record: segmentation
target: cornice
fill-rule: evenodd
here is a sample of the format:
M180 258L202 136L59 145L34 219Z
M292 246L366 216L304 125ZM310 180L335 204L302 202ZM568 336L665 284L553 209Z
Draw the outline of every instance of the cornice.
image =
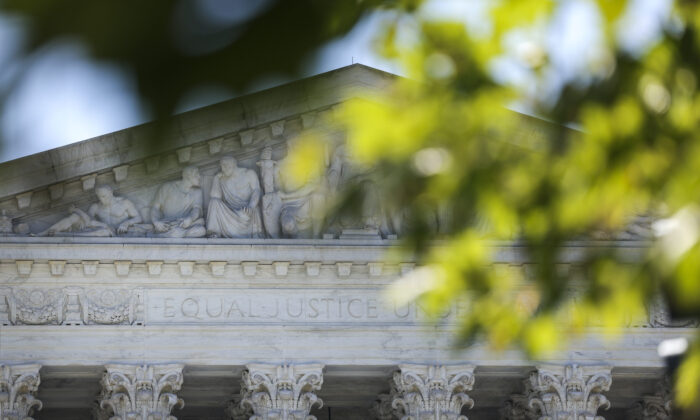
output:
M387 239L272 239L176 238L72 237L18 237L0 238L0 261L32 260L37 261L60 260L96 260L103 261L128 260L134 262L144 262L149 260L190 261L204 262L213 261L230 261L234 262L251 261L267 262L274 261L294 261L298 262L319 261L325 263L346 262L365 263L386 261L388 250L394 253L401 250L399 240ZM558 259L559 264L574 264L583 261L590 249L613 250L623 259L634 261L641 260L651 244L647 241L577 241L567 243L562 249ZM517 241L490 241L491 259L494 264L531 264L524 245ZM403 262L413 262L412 256L404 255ZM436 240L435 245L439 247L442 243Z

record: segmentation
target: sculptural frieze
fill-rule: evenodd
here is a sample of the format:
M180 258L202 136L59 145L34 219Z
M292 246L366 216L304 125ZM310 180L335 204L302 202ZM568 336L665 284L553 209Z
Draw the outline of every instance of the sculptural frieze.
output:
M37 288L31 289L19 287L13 288L0 289L0 295L4 295L4 301L7 314L7 321L13 325L91 325L95 324L106 325L128 325L143 323L144 315L143 294L141 289L122 289L108 288L84 289L80 287L53 288L47 289Z
M219 162L220 169L212 178L206 177L203 185L198 166L190 166L183 169L180 179L167 181L157 186L144 185L129 192L130 197L115 193L110 185L98 185L94 191L97 201L85 209L75 205L70 206L69 213L56 221L48 216L29 222L35 229L31 236L194 238L319 238L329 227L335 236L348 237L348 232L363 238L370 234L378 237L379 233L395 233L396 229L386 229L388 216L365 168L358 167L349 159L344 144L330 145L324 156L322 176L299 181L285 176L281 172L296 144L287 140L285 157L274 159L272 146L268 144L261 149L259 159L252 168L241 165L234 156L223 157ZM338 218L329 226L325 213L339 191L351 184L361 184L366 198L360 214L347 220ZM13 224L13 218L3 212L0 218L0 236L30 235L28 223ZM202 189L207 187L208 195Z

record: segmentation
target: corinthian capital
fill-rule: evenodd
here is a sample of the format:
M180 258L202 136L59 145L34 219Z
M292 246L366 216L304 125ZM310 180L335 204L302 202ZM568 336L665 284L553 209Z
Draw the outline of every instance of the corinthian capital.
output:
M511 395L510 399L506 401L504 407L500 410L501 420L539 420L540 416L529 405L530 398L533 397L529 382L526 386L526 394L519 394Z
M34 397L40 383L39 370L41 366L37 364L30 365L18 365L14 366L0 365L0 419L10 419L33 420L31 416L35 408L39 410L42 408L42 402Z
M371 420L395 420L395 410L392 406L392 402L394 397L393 394L380 394L370 407L369 413Z
M267 420L278 419L301 420L313 420L317 418L309 414L311 409L314 405L322 406L322 400L314 393L320 390L323 382L323 365L318 364L306 365L283 365L279 366L252 364L243 372L241 392L241 405L251 407L254 413L250 420Z
M242 406L240 402L236 401L230 401L225 411L226 417L229 420L249 420L253 416L253 412L249 405Z
M606 409L610 408L610 403L601 392L608 391L612 382L611 366L582 366L571 364L572 365L539 367L537 371L532 373L530 379L533 390L529 403L530 407L540 411L541 419L570 419L605 420L596 413L601 408Z
M633 407L628 414L629 418L633 420L670 420L672 417L672 407L671 386L667 377L657 385L657 392L653 395L645 395L642 400Z
M464 407L472 408L474 402L465 392L472 390L474 383L474 365L444 366L416 365L399 365L400 370L394 374L394 381L396 388L396 394L392 403L393 407L403 413L403 420L423 419L428 420L465 420L468 418L460 413Z
M141 366L125 365L107 365L102 381L103 392L101 397L100 406L103 410L111 411L111 420L177 420L170 414L173 406L184 407L184 401L178 398L175 393L180 390L183 382L183 365L177 364L169 364L167 365L145 365Z

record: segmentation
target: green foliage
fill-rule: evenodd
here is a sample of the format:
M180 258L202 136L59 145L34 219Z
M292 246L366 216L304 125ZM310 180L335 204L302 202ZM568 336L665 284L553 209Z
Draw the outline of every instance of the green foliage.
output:
M417 283L414 275L393 289L401 291L399 298L418 297L436 317L451 300L460 295L469 300L472 310L462 320L461 340L466 343L481 336L496 348L518 345L534 358L541 358L567 340L570 332L582 332L585 327L596 326L611 334L643 320L650 298L663 292L675 316L700 317L700 245L698 112L698 39L695 19L700 8L683 3L658 39L641 52L629 53L616 43L615 29L628 6L623 2L597 1L606 58L572 80L553 96L496 83L489 69L493 60L505 54L503 38L513 31L547 25L556 15L559 2L502 1L492 8L492 29L474 36L459 22L426 20L420 13L409 14L416 41L406 48L395 37L404 28L390 27L379 45L403 61L410 79L399 81L392 92L376 100L347 103L340 120L347 126L349 148L357 161L377 167L379 195L405 212L405 244L430 270L419 273L427 280ZM665 219L675 227L656 240L648 225L649 242L633 260L609 241L587 247L581 269L574 273L557 269L565 246L579 240L613 240L640 220ZM509 273L498 273L490 262L495 243L515 240L535 265L535 272L525 278ZM700 380L696 353L692 353L680 377L686 393L678 402L691 404ZM552 75L545 45L523 60L541 85ZM503 105L515 100L526 101L546 123L506 110ZM427 232L437 232L442 240L437 244Z

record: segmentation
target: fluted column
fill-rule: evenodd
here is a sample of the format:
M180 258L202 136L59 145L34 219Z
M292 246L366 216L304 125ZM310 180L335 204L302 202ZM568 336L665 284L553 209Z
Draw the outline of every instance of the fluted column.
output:
M474 365L444 366L418 365L399 365L400 370L394 374L394 383L396 387L396 394L392 403L393 408L397 409L404 420L467 420L466 416L460 415L463 407L471 408L475 402L465 393L472 390L474 383Z
M608 409L610 405L609 400L601 393L609 390L612 382L611 366L581 366L574 364L563 366L556 366L538 367L537 371L532 373L530 379L533 393L529 401L529 406L537 411L541 419L564 420L572 419L593 420L604 420L602 416L596 415L599 409Z
M672 417L672 408L671 387L667 378L658 385L657 392L653 395L643 396L642 400L633 407L627 415L632 420L670 420Z
M184 401L178 398L176 394L181 388L183 381L182 371L184 366L180 364L169 364L167 365L145 365L141 366L127 365L107 365L102 381L103 392L101 398L100 407L111 414L110 420L177 420L171 413L172 408L177 406L181 409L184 405Z
M252 364L247 366L243 374L241 392L241 405L251 407L254 413L250 420L270 420L274 419L297 420L316 420L315 416L309 414L314 404L320 408L323 404L321 399L317 397L316 392L320 390L323 382L323 365L318 364L300 365L272 365Z
M0 419L19 420L32 420L32 416L34 409L41 410L42 406L41 401L35 398L40 382L40 378L39 371L41 366L37 364L31 364L29 365L17 365L13 366L5 365L0 365Z

